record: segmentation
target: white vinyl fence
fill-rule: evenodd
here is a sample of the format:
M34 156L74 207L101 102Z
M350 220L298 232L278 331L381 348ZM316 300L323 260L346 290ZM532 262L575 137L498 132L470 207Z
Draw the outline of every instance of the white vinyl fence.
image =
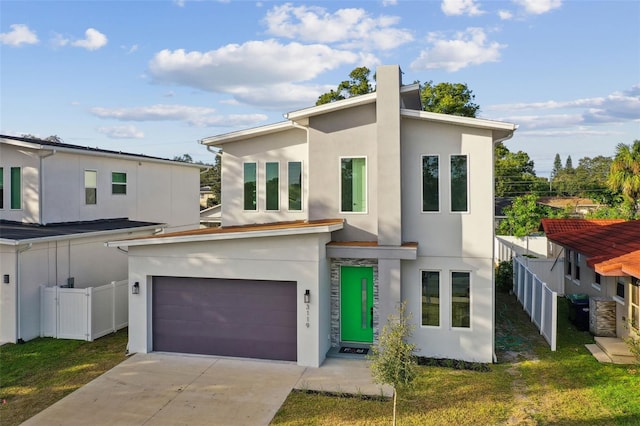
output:
M128 280L123 280L98 287L76 288L53 287L41 286L41 336L46 337L92 341L107 334L128 326Z
M521 257L513 257L513 277L514 283L513 290L518 300L521 304L541 333L550 345L552 351L556 351L557 335L557 292L553 291L528 268Z

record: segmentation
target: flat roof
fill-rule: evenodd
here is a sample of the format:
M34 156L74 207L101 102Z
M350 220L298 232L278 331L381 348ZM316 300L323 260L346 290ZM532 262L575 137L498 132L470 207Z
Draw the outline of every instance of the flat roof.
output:
M160 228L167 226L161 223L140 221L134 221L122 218L106 219L91 221L66 222L43 225L0 220L0 244L10 245L51 240L55 240L84 237L93 234L112 234L121 231L129 231Z

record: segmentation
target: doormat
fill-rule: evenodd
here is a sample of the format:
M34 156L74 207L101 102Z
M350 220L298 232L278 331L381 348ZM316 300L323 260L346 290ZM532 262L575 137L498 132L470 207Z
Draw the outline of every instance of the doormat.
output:
M344 346L339 349L340 354L341 353L364 355L368 354L369 350L368 348L361 348Z

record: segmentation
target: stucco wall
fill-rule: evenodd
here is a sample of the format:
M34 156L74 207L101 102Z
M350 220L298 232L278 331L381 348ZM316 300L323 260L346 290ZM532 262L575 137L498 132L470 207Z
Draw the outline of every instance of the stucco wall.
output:
M4 208L0 210L0 219L21 222L38 223L39 217L39 204L38 200L39 184L39 156L32 150L19 148L2 144L0 144L0 165L3 169L4 181L4 195L3 204ZM11 209L11 188L10 169L13 167L21 167L21 209Z
M242 239L195 243L180 243L129 247L129 283L140 282L140 295L131 295L129 301L129 351L134 352L149 352L153 350L151 317L152 301L152 276L171 276L260 280L297 281L298 341L298 364L317 367L322 363L329 346L328 323L330 291L328 264L322 253L324 246L331 238L327 233L307 235ZM310 327L306 327L307 313L303 298L305 289L310 289L311 299L309 310Z

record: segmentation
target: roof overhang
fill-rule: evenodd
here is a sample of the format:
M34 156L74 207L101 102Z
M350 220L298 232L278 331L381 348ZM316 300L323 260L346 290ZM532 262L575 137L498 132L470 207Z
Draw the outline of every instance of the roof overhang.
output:
M405 243L400 246L387 246L369 242L329 242L326 247L326 251L327 257L336 258L351 258L374 259L416 260L418 243Z
M289 120L277 123L243 130L209 137L201 139L200 144L208 146L217 146L232 142L234 142L252 138L254 137L263 136L296 128L295 124Z
M374 103L377 97L376 93L374 92L368 94L350 97L346 99L325 104L295 111L284 114L286 119L297 122L302 122L311 117L331 112L339 111L341 110L363 105Z
M295 222L245 226L201 229L160 235L136 239L130 239L107 242L108 247L126 247L184 243L203 242L257 238L329 233L342 229L345 223L342 219L305 222L299 221Z

